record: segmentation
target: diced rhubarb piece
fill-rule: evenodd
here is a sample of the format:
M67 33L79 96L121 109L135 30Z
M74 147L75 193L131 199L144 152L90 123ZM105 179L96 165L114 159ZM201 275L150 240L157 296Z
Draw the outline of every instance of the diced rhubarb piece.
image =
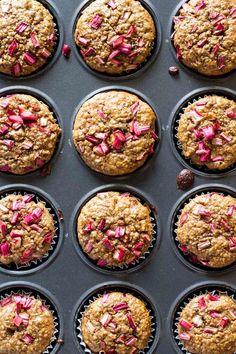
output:
M114 306L113 309L115 312L118 312L122 310L128 309L128 303L126 302L122 302L124 303L119 303Z
M212 294L208 294L208 299L211 301L217 301L221 298L219 296Z
M220 135L224 141L225 140L227 142L229 142L233 139L227 136L223 133L220 134Z
M230 321L229 318L225 317L224 317L220 320L219 324L222 328L226 327Z
M25 328L26 326L27 328L29 321L29 315L26 313L21 313L20 316L22 318L22 322Z
M25 121L35 121L39 118L37 116L30 111L26 110L22 110L20 113L20 117Z
M141 126L137 121L133 121L131 127L131 131L133 134L134 132L137 137L138 137L149 132L150 131L150 127L148 126Z
M195 316L194 316L192 321L195 327L199 328L199 326L200 328L203 322L201 316L197 315Z
M207 43L209 43L208 39L207 38L200 40L197 44L197 45L199 48L203 48Z
M122 262L124 258L126 253L125 249L120 247L117 251L116 249L116 252L115 252L113 257L119 262Z
M209 241L204 241L206 242L199 243L197 247L198 247L198 250L203 250L209 248L211 246L211 242Z
M13 148L14 144L15 144L13 140L5 139L1 141L3 142L2 143L6 146L7 146L8 150L9 149Z
M94 229L95 231L95 226L93 222L92 221L85 225L84 229L83 227L83 232L86 233L91 233Z
M212 327L205 327L203 331L205 333L209 334L213 334L217 333L217 329Z
M19 76L22 70L21 66L19 62L16 62L12 67L12 74L15 76Z
M190 330L192 329L192 324L186 320L182 319L179 321L179 325L183 328L189 331Z
M135 116L140 108L140 104L138 100L137 102L133 103L131 107L130 108L133 115L134 116Z
M49 56L50 58L51 53L45 48L41 50L40 55L41 57L47 59Z
M9 114L8 117L9 121L13 123L17 123L21 125L22 123L23 125L23 120L20 116L12 114Z
M106 345L105 341L101 340L99 343L99 347L104 353L105 348L106 350Z
M21 34L25 31L28 26L29 25L25 22L21 22L16 28L16 32Z
M85 139L93 144L97 145L98 144L100 143L100 139L97 138L92 135L89 135L85 136Z
M33 343L34 342L34 338L30 335L29 334L25 334L22 339L27 345L29 345Z
M225 28L223 24L221 23L217 23L215 27L214 34L217 35L221 35L225 30Z
M86 38L82 37L79 36L78 39L78 41L81 45L86 46L87 46L89 42Z
M178 337L180 340L186 341L190 341L191 339L191 338L190 334L183 332L179 334Z
M119 60L115 59L111 59L110 62L116 66L119 66L123 63Z
M62 53L64 56L64 57L69 58L71 53L71 49L69 45L68 44L64 44L63 46Z
M10 248L8 242L5 242L1 244L0 247L0 252L2 255L8 257L6 256L10 256Z
M124 36L122 35L117 35L113 36L109 41L108 44L113 46L113 48L119 47L124 41Z
M233 17L235 17L236 15L236 7L233 7L230 11L229 15Z
M219 312L214 310L210 310L209 313L210 317L214 318L218 318L221 317L220 313Z
M110 241L109 239L105 238L103 240L103 244L105 248L109 250L113 250L113 246Z
M23 252L22 257L22 262L25 263L31 260L33 254L33 250L34 249L31 248L27 249Z
M202 0L197 4L196 9L199 10L200 10L206 7L206 4L204 0Z
M106 260L102 260L102 259L98 261L97 264L98 266L102 267L106 267L107 265L107 261Z
M56 38L56 32L54 31L48 36L47 41L51 46L53 44Z
M159 138L157 134L152 130L150 130L150 133L154 140L158 140Z
M120 49L114 49L116 50L112 51L113 52L109 55L108 60L112 60L113 59L118 55L120 54Z
M2 307L6 306L11 303L12 303L12 298L13 297L9 296L4 299L0 301L1 308Z
M115 321L110 321L108 325L108 326L113 333L114 331L117 327L117 323L116 325Z
M0 129L0 136L4 136L3 135L7 134L7 133L9 129L6 125L3 125Z
M103 19L100 15L96 14L93 18L90 23L91 28L96 29L98 29L101 25L103 21Z
M214 162L219 162L224 161L224 157L222 156L216 156L213 158L212 156L211 161Z
M7 232L7 224L5 222L1 221L0 222L0 231L2 235L5 235Z
M38 48L40 45L38 38L36 34L32 32L30 35L31 40L32 44L35 48Z
M119 336L116 340L117 343L123 343L124 345L126 338L127 337L123 334Z
M222 146L223 144L223 140L222 139L217 137L218 138L214 138L212 141L212 144L218 146Z
M126 35L127 38L129 38L133 36L136 32L136 27L133 25L131 25Z
M30 227L31 229L37 232L38 232L40 233L44 230L36 224L31 224Z
M45 161L38 157L35 159L35 164L39 167L41 167L45 165Z
M133 336L131 336L125 343L126 346L133 346L133 345L137 340L137 338Z
M230 311L230 314L232 318L236 320L236 312Z
M221 45L217 44L213 47L212 52L214 55L218 55L216 54L219 52L220 46Z
M205 310L207 307L206 300L205 302L205 298L203 295L200 299L199 297L198 304L198 308L201 310Z
M187 219L188 221L189 214L187 213L183 213L185 214L182 214L179 220L181 226L186 223Z
M236 237L235 239L232 235L229 239L230 241L229 240L230 246L231 249L235 249L236 247Z
M95 138L99 139L100 140L106 140L108 136L108 133L106 133L98 132L94 134Z
M110 148L107 143L103 141L102 143L94 147L94 152L99 155L103 155L104 156L108 154L110 150Z
M22 230L12 230L10 233L10 235L12 238L17 237L23 237L24 233L24 231Z
M181 251L185 254L188 254L189 250L188 252L188 247L185 245L180 245L180 247L179 247Z
M228 221L223 218L220 219L220 223L224 228L226 230L230 230L230 226L228 222L226 222Z
M198 138L198 140L203 138L203 136L202 131L201 131L198 129L194 128L193 131L193 132L195 136L197 140Z
M108 229L105 234L106 236L110 238L115 237L116 234L114 230L112 230Z
M48 233L44 236L43 240L43 244L51 244L52 242L53 237L52 233Z
M176 46L176 53L178 61L181 61L182 57L182 54L179 46Z
M32 195L29 195L27 194L23 196L22 199L24 203L28 203L32 201L33 198Z
M105 119L109 118L107 116L102 109L98 109L97 112L100 117L104 119Z
M210 126L202 128L202 132L206 140L212 140L215 136L215 131L213 126Z
M228 118L232 118L232 119L236 118L236 111L232 110L233 109L228 109L226 112L226 114Z
M98 230L103 231L105 227L106 221L104 218L102 219L101 219L97 227L98 227Z
M117 7L117 5L114 0L110 0L107 5L113 9L111 10L115 10Z
M21 316L17 314L14 318L13 320L13 324L18 327L20 327L20 326L23 322L23 320Z
M100 320L100 324L101 323L103 327L106 327L110 321L111 321L112 317L109 313L105 313Z
M221 69L219 70L224 69L225 65L225 57L221 55L221 56L218 57L218 68Z
M132 315L129 313L127 315L127 319L130 327L134 330L138 329L137 328L137 326L134 320Z
M144 246L144 243L140 241L140 242L137 243L134 247L135 250L142 250Z
M20 201L13 201L11 208L13 211L17 211L21 209L25 208L25 203Z
M37 59L35 55L29 52L26 52L23 56L24 61L29 65L34 65L36 63Z
M8 50L8 54L13 57L18 48L18 42L17 44L16 40L13 40L11 44L9 45Z

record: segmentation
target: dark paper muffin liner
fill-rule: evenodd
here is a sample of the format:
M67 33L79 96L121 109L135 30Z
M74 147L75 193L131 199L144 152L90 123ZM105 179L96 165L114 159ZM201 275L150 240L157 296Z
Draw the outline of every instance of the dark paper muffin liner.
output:
M12 282L1 285L0 290L0 301L9 296L14 295L21 295L32 296L37 299L41 300L46 307L50 310L53 316L54 324L55 329L49 345L42 354L53 354L57 353L61 345L63 334L63 324L61 315L61 311L57 302L57 301L48 291L41 287L27 282Z
M169 316L171 336L172 343L177 353L192 354L184 348L184 344L178 337L178 324L180 317L182 311L189 302L196 297L200 295L212 294L215 295L229 295L232 299L236 301L236 289L229 285L221 282L204 282L190 288L184 293L181 294L172 307Z
M209 80L215 80L219 81L226 78L230 76L234 73L236 72L236 68L231 71L227 73L225 73L221 75L206 75L202 73L200 73L196 70L185 65L182 60L178 60L177 58L177 54L173 39L172 37L174 32L174 23L173 19L174 17L179 15L181 9L184 4L189 2L189 0L181 0L175 8L170 17L168 27L168 32L169 36L168 37L170 50L175 60L180 67L182 69L187 73L194 77L198 78L199 80L199 75L202 79Z
M94 0L85 0L79 7L75 12L75 14L72 25L73 49L79 61L85 69L86 69L92 74L102 79L113 80L119 80L130 79L137 76L142 73L155 61L160 49L162 40L162 31L160 22L156 12L149 0L138 0L144 8L148 11L152 18L155 26L157 36L156 34L155 40L153 44L153 47L149 55L146 59L137 69L121 74L109 74L101 72L91 68L84 60L80 52L80 49L75 42L74 37L75 30L76 28L77 22L81 14Z
M113 185L107 185L100 188L95 189L89 193L78 203L72 216L71 224L72 228L73 242L76 250L79 255L83 260L83 261L94 269L107 274L121 274L138 270L147 263L152 254L158 246L160 241L160 224L157 211L153 205L149 202L145 195L138 190L134 188L129 186L112 184ZM81 211L85 204L99 193L107 192L112 191L123 193L130 193L130 195L136 197L142 204L147 206L150 210L150 216L153 230L152 241L147 251L139 258L132 263L128 265L114 266L110 266L102 267L97 265L96 261L93 261L83 250L78 239L77 232L77 221Z
M183 208L193 199L198 196L207 194L208 193L215 192L224 195L229 195L236 199L236 190L224 185L214 184L210 184L195 188L186 194L178 200L171 213L170 219L170 223L171 243L175 253L178 257L185 265L193 270L203 272L208 272L212 275L234 270L236 267L236 261L231 264L221 268L216 268L210 267L194 260L191 253L185 253L181 250L181 246L177 238L177 233L178 221L182 212Z
M228 168L223 170L216 170L210 169L205 166L199 166L193 163L190 159L185 157L182 151L181 145L177 137L177 133L179 125L179 121L185 109L190 105L200 99L210 95L218 95L227 98L236 102L236 92L232 90L226 88L216 87L207 87L199 89L193 91L187 95L175 106L171 115L169 124L170 142L173 151L176 157L183 166L190 169L197 174L213 178L217 178L224 177L236 171L236 162Z
M64 40L64 34L63 21L62 19L59 11L55 5L51 0L36 0L39 2L49 11L53 18L55 33L56 33L56 37L54 41L54 45L52 55L46 60L45 64L33 72L27 75L21 76L15 76L3 73L0 72L0 78L9 80L18 81L23 81L25 80L37 78L39 75L43 74L53 66L58 59L61 52Z
M126 293L128 293L138 298L143 301L150 315L151 321L151 335L147 346L142 350L137 353L140 354L149 354L153 353L157 345L159 340L161 323L159 313L154 305L152 300L149 295L145 293L142 289L135 287L135 288L127 283L121 282L111 282L102 284L98 287L95 287L90 290L81 298L76 306L75 311L73 323L73 327L74 337L78 348L81 353L93 354L84 342L81 330L81 322L84 314L89 305L96 300L105 294L115 291Z
M46 194L37 188L32 186L20 185L9 185L0 189L0 200L11 194L18 195L30 195L33 197L32 201L37 202L41 201L47 209L52 217L54 222L55 232L51 245L49 249L44 255L41 259L36 259L22 265L17 265L13 263L6 265L0 263L0 271L11 274L19 275L28 274L39 270L45 267L52 261L53 261L58 254L63 240L63 226L60 214L62 213L59 208L51 198Z
M8 95L17 94L23 94L33 96L33 97L47 105L49 110L52 114L55 120L56 124L61 128L61 132L56 143L54 151L49 161L45 163L42 167L32 171L27 172L22 175L15 174L11 172L6 172L0 171L0 174L4 175L15 176L16 178L20 178L29 175L38 174L42 174L45 169L49 166L55 163L61 152L63 142L64 138L64 133L63 122L61 118L61 115L56 104L49 96L42 92L32 87L20 86L11 86L4 88L0 90L0 98Z
M93 173L100 176L106 176L111 178L115 180L122 180L131 176L135 174L144 172L150 167L154 160L157 156L160 146L162 142L162 128L161 123L158 112L154 107L155 107L154 103L145 95L139 91L135 89L129 87L117 85L113 85L111 86L107 86L96 90L92 92L83 99L79 104L74 112L71 127L71 139L70 143L79 159L82 163L84 165ZM154 141L154 145L153 147L154 151L154 155L149 155L143 165L142 165L134 171L127 174L110 176L102 173L103 172L98 172L90 168L85 162L76 148L74 143L72 134L74 127L75 120L80 109L84 103L96 95L101 93L108 92L113 90L118 91L125 91L131 94L135 95L142 101L148 104L154 112L156 117L155 122L155 132L159 138Z

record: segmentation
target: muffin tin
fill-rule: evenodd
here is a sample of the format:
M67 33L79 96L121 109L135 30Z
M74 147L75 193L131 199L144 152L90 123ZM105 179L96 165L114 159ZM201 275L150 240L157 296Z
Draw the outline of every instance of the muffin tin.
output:
M172 122L180 105L192 98L191 93L199 95L216 91L220 94L233 96L236 82L235 71L222 77L208 79L187 69L176 62L171 53L170 26L170 19L176 5L172 0L149 0L151 9L161 24L156 52L140 70L126 76L112 77L96 73L84 66L78 58L78 54L72 35L72 29L79 9L86 5L80 0L42 0L51 10L55 9L60 35L57 51L49 64L36 74L22 78L11 78L4 75L0 76L0 93L12 90L12 85L24 85L13 88L44 97L58 113L58 120L62 128L63 132L56 155L53 161L51 174L44 177L37 172L19 176L4 173L0 174L0 191L10 189L31 190L46 199L52 206L57 215L60 232L59 239L62 243L49 258L50 262L31 271L2 271L0 276L2 289L13 286L17 290L24 286L47 295L41 286L54 295L56 299L51 302L61 304L57 309L60 320L60 328L64 330L58 338L60 340L53 353L58 352L68 354L85 353L75 338L74 318L76 312L92 294L106 290L106 286L116 281L112 286L140 293L153 307L158 309L155 322L158 334L155 338L155 345L147 353L171 354L178 353L185 353L175 342L171 325L171 316L167 317L169 312L175 314L175 307L171 307L182 292L187 293L190 286L194 289L205 280L204 286L208 289L213 279L218 287L230 289L235 282L235 270L233 266L226 272L213 272L199 271L186 265L180 257L176 257L173 250L173 234L170 228L171 222L171 211L178 200L186 197L185 193L177 189L176 176L186 166L195 172L195 187L211 188L215 176L219 185L232 190L236 188L235 169L226 173L206 173L191 166L181 158L175 144ZM74 113L78 104L95 92L106 89L120 89L140 94L146 98L158 115L158 131L160 138L155 155L141 168L132 174L121 177L110 177L92 171L84 164L80 162L71 140L71 130L74 118ZM79 207L94 190L112 186L112 189L129 189L149 201L158 212L157 225L157 240L155 246L147 260L131 271L102 272L84 260L74 246L75 238L73 225ZM70 58L66 59L60 53L64 41L73 48ZM169 75L168 68L177 64L180 69L179 75L174 77ZM14 281L13 285L5 284ZM193 190L188 190L188 196Z

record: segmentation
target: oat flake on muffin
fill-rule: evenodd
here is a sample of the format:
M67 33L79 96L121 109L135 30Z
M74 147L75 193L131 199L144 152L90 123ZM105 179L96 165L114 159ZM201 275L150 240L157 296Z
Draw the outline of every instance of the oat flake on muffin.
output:
M150 338L151 332L151 320L150 315L143 301L128 293L116 292L112 292L104 295L91 303L84 312L81 324L82 339L88 347L93 353L118 354L135 354L146 347Z
M172 35L173 42L177 53L177 58L181 61L188 67L197 71L202 74L210 76L221 75L231 71L236 68L236 0L190 0L183 5L178 15L174 17L174 31Z
M14 294L6 297L0 301L0 353L9 354L42 354L49 345L55 329L53 316L50 310L44 305L43 301L37 298L19 293L20 294Z
M236 261L236 239L234 235L236 228L236 199L228 195L224 196L223 194L213 192L194 197L191 201L186 204L182 210L178 221L178 225L176 231L178 240L181 246L181 250L185 253L191 253L193 262L199 262L208 267L219 268L229 265Z
M156 117L154 112L150 106L135 95L124 91L109 91L97 94L88 100L80 107L75 120L73 130L73 140L76 147L82 158L88 166L98 172L109 175L122 175L130 173L134 171L143 165L149 156L154 154L154 143L158 138L155 132L155 123Z
M9 265L13 263L19 266L42 258L48 251L51 246L52 241L55 234L55 229L52 215L49 212L43 203L33 201L31 195L10 194L0 200L0 264Z
M210 293L209 294L201 295L194 298L185 306L180 315L180 319L178 323L178 337L183 343L185 349L192 354L234 354L236 349L236 301L227 295Z
M81 246L84 252L101 267L110 266L116 267L131 264L140 258L148 249L151 244L153 235L153 230L150 215L150 209L144 205L135 197L127 193L111 192L101 192L87 202L83 207L78 218L77 226L78 238Z
M45 165L51 158L55 150L56 146L61 130L48 106L34 97L29 95L21 94L14 94L0 98L0 171L4 172L8 172L21 175L38 169Z
M123 74L138 69L140 65L146 61L150 55L153 48L156 35L155 25L151 15L137 0L94 0L83 10L77 22L74 37L84 61L93 69L97 71L109 74Z
M183 155L195 164L199 166L205 166L211 170L223 170L228 168L236 162L236 102L218 95L210 95L195 101L184 109L184 113L180 117L177 136L178 140L181 145Z
M53 17L47 9L43 6L41 2L34 0L0 0L0 72L15 76L21 76L28 75L34 72L45 64L53 53L56 39L56 31Z

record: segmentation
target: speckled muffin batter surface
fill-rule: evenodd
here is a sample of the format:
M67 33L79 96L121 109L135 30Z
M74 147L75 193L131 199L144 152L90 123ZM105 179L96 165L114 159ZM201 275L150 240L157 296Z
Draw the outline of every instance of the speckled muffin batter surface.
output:
M150 106L135 95L124 91L109 91L97 94L88 100L80 107L75 120L73 130L73 140L76 147L82 158L88 166L98 172L109 175L122 175L130 173L134 171L143 165L149 156L154 154L154 143L158 138L155 132L155 123L156 117L154 112Z
M151 321L150 316L145 304L139 299L128 293L113 292L104 295L91 303L85 311L81 323L81 329L83 340L90 350L94 353L103 352L107 354L134 354L145 348L148 344L151 333Z
M109 74L123 74L137 69L141 64L147 60L153 48L156 35L155 25L151 15L137 0L94 0L89 6L85 8L80 16L76 25L75 36L75 41L79 48L85 62L93 69L97 71Z
M150 210L147 206L142 204L137 198L127 193L111 192L103 192L98 194L85 204L80 213L78 219L77 228L78 238L81 246L85 253L101 267L110 266L120 266L133 263L141 257L148 249L151 244L153 236L153 230L150 215Z
M177 54L177 58L190 68L194 69L202 74L210 76L221 75L230 71L236 68L236 0L190 0L183 5L178 16L174 16L174 30L172 37Z
M43 166L50 160L55 150L56 144L60 135L61 130L48 106L34 97L29 95L21 94L14 94L9 96L0 98L0 171L4 172L8 172L21 175L38 169Z
M185 348L192 354L234 354L236 350L236 301L227 295L206 294L198 296L191 300L185 307L181 313L178 328L179 338L183 343Z
M42 301L31 296L18 294L4 298L0 303L0 353L9 354L42 354L49 345L54 332L54 325L53 316L50 310L46 307Z
M51 243L55 233L53 218L42 202L34 202L31 195L10 194L0 200L0 263L7 265L11 264L12 262L19 266L41 258L46 254L51 245Z
M18 76L28 75L34 72L45 64L54 51L54 47L56 39L56 30L53 17L50 13L39 1L33 0L0 0L0 71L3 73Z
M228 168L236 162L236 102L227 98L215 95L211 95L197 100L193 103L187 106L180 118L177 135L178 140L181 145L183 155L195 164L199 166L205 166L209 169L214 170L223 170Z
M183 209L179 218L176 232L177 234L177 239L184 248L186 252L191 252L196 258L196 260L209 267L220 268L231 264L236 261L236 239L234 235L236 228L236 199L228 195L226 196L219 193L206 193L192 199Z

